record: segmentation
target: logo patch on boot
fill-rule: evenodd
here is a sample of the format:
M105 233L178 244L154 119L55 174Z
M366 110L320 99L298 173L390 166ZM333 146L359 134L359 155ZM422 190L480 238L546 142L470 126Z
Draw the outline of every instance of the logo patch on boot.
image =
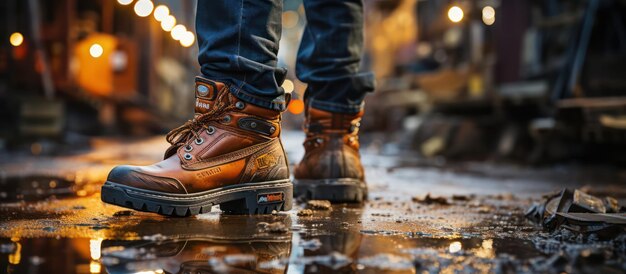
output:
M270 153L259 156L260 157L256 158L256 162L258 169L263 169L271 167L276 165L278 162L279 157Z
M284 193L282 192L277 192L275 193L271 193L261 194L257 195L257 204L263 204L270 203L283 202L284 200Z
M213 168L196 173L197 178L199 179L203 179L217 174L221 172L221 168L219 167L215 167L217 168Z
M210 108L210 101L205 99L197 98L196 99L195 108L195 112L198 113L207 113Z

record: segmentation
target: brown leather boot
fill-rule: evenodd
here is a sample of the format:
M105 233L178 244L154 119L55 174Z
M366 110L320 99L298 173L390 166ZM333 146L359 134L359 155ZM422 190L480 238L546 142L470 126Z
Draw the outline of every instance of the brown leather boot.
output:
M138 210L158 213L164 215L185 216L208 212L213 205L219 205L223 211L231 213L270 213L274 210L289 210L292 206L292 185L289 179L289 171L284 150L279 137L281 131L280 122L280 112L259 107L239 100L229 92L229 86L223 83L196 77L196 114L194 119L168 133L167 139L172 145L165 153L164 160L149 166L118 166L111 171L106 182L102 188L102 201L113 204Z
M313 108L307 108L305 125L306 137L304 144L305 154L302 160L295 170L294 177L295 196L310 199L330 200L332 202L360 202L367 198L367 188L364 178L364 173L360 158L359 150L358 131L363 111L355 114L349 114L333 113Z

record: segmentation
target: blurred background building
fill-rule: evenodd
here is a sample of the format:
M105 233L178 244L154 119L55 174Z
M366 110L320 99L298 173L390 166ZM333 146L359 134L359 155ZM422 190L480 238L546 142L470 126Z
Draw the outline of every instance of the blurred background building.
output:
M623 162L626 137L626 23L626 2L621 0L366 0L366 54L362 67L375 71L378 79L377 92L368 97L364 131L365 148L384 153L410 152L431 159L507 159L535 163L574 159L598 159ZM23 150L33 154L62 152L69 147L88 146L92 136L144 136L163 133L192 116L193 78L200 71L196 59L197 47L194 29L195 1L143 0L8 0L0 2L0 150ZM302 94L306 86L295 77L295 56L307 17L300 0L284 0L283 33L279 51L280 65L290 69L283 87L294 94L285 122L287 128L298 129L303 118Z

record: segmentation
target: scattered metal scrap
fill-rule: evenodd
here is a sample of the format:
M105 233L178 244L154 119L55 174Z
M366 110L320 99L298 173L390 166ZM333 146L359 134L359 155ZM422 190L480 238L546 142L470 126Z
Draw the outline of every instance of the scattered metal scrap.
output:
M577 189L573 190L565 189L560 192L552 195L547 196L544 203L534 205L526 212L526 217L539 224L549 231L553 231L562 228L578 233L588 234L595 233L601 238L613 238L626 231L626 208L619 205L618 201L611 197L600 198L595 196L590 195Z
M318 210L330 210L332 205L331 205L330 201L326 200L311 200L307 202L307 209Z
M313 215L313 211L310 209L302 209L297 212L297 216L305 217L303 216L309 216Z
M414 197L412 198L413 202L427 204L449 205L450 204L448 200L444 197L432 197L429 192L423 199L419 197Z

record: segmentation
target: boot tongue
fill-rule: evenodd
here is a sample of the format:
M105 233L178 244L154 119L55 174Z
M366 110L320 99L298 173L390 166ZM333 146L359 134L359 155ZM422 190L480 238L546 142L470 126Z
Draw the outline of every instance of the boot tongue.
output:
M214 81L201 77L196 77L195 88L195 116L200 115L208 112L216 103L219 94L227 88L225 84L221 82Z

